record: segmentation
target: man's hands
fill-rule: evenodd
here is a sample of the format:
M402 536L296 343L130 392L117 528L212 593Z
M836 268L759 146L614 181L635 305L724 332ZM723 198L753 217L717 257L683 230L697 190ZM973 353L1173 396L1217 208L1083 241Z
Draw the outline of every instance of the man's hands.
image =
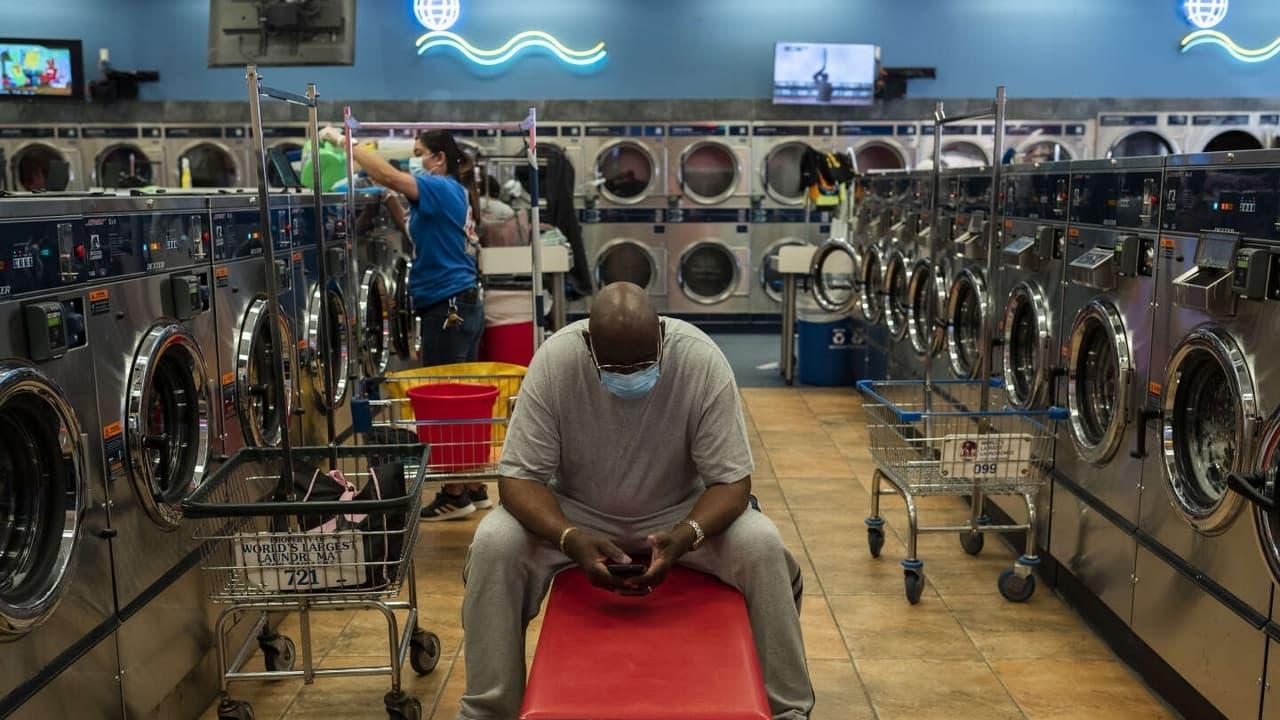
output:
M683 525L672 531L658 533L648 536L646 540L651 550L651 559L648 570L640 576L623 580L622 585L630 590L648 592L663 582L671 569L681 557L691 549L694 539L692 532L688 527Z
M575 529L566 536L564 542L564 551L567 556L581 567L593 585L600 588L614 591L624 589L624 585L607 570L606 561L624 564L631 562L631 558L609 539L586 530Z

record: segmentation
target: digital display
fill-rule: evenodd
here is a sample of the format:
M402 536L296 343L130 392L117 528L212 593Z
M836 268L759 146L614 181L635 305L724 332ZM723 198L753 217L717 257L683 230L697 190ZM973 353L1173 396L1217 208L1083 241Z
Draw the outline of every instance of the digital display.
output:
M873 45L802 43L776 43L775 50L773 101L777 104L837 105L871 105L874 100L874 93L878 70L879 48Z
M84 97L81 81L81 43L76 41L0 38L0 98L54 98L69 99Z

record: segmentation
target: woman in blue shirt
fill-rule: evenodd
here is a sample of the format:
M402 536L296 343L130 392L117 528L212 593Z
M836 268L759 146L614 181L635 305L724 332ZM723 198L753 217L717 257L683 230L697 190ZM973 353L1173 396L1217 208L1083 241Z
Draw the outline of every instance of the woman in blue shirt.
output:
M413 308L421 323L421 361L426 366L475 361L485 323L477 261L478 242L473 211L479 205L474 183L474 164L447 131L433 130L418 135L408 174L397 169L374 151L377 143L355 146L354 159L374 182L403 194L410 202L409 228L415 251L409 282ZM463 485L445 485L432 504L421 512L424 519L432 521L460 518L493 505L483 484ZM335 128L325 128L320 138L340 144L344 139Z

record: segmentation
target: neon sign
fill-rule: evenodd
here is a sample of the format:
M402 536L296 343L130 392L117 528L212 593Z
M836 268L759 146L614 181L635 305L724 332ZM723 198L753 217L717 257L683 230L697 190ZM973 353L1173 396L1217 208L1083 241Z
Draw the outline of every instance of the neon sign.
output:
M517 33L500 46L492 49L476 47L456 33L449 31L461 15L460 0L413 0L413 10L418 21L427 31L416 39L417 54L421 55L434 48L452 48L472 63L483 66L498 66L510 61L526 49L539 48L549 51L563 63L575 66L591 66L603 61L607 55L604 42L599 42L592 47L584 50L570 48L549 33L541 30L528 30Z
M1192 48L1202 45L1213 45L1221 48L1229 55L1240 62L1253 63L1264 62L1273 58L1280 53L1280 37L1260 48L1246 48L1241 46L1225 33L1215 29L1226 17L1229 7L1229 0L1182 0L1182 14L1197 29L1183 37L1180 42L1181 52L1186 52Z

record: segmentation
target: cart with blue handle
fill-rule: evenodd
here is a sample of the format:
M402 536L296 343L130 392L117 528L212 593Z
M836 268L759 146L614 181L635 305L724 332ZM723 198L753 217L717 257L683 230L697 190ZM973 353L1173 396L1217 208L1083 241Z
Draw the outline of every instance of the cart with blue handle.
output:
M885 541L885 521L880 512L881 495L896 494L903 498L907 514L906 558L902 562L907 600L914 604L920 599L925 583L923 563L917 556L918 533L958 532L965 552L976 555L982 548L982 532L1026 531L1026 551L998 580L999 591L1009 601L1024 602L1034 594L1035 580L1031 570L1039 563L1035 543L1037 523L1035 495L1045 482L1053 457L1055 423L1068 417L1065 408L980 410L985 397L982 380L933 381L862 381L858 383L867 419L869 450L877 465L871 484L871 512L866 521L870 553L878 558ZM970 496L971 514L965 525L919 526L916 498L941 495ZM1027 523L991 526L982 514L983 498L989 495L1021 495L1027 503Z

